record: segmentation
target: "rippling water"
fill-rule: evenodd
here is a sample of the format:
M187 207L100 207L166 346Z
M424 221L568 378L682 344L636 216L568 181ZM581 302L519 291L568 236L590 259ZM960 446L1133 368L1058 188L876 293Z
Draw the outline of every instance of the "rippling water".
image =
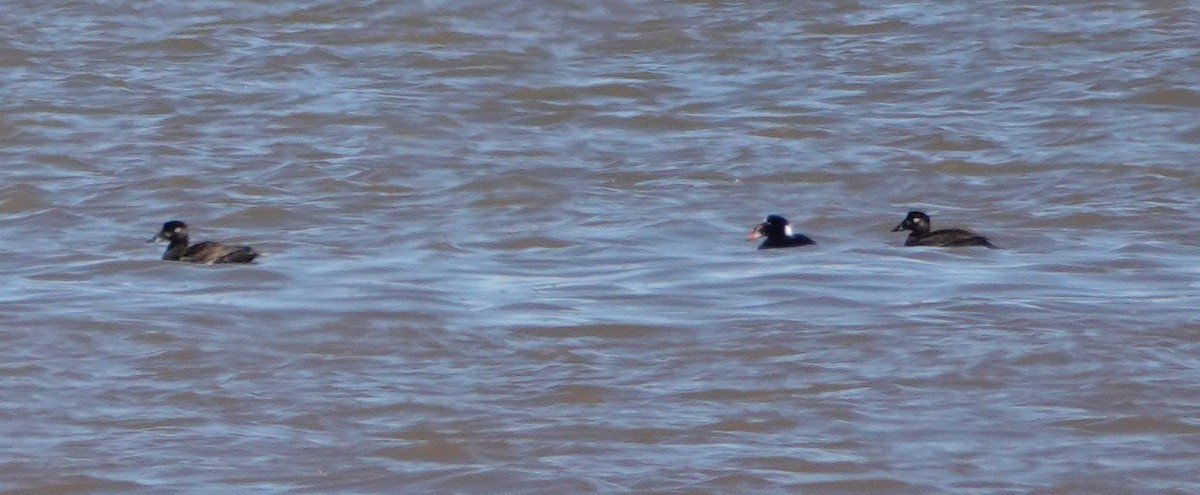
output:
M0 296L0 493L885 493L1192 494L1200 487L1199 268L1200 10L1190 2L768 2L747 6L721 2L237 2L199 0L188 2L10 2L0 13L0 154L0 267L8 274ZM143 242L170 218L188 221L195 237L250 244L269 255L249 266L200 266L159 261L163 247ZM964 226L989 236L1003 250L902 248L904 234L889 232L911 208L928 211L936 227ZM743 235L767 213L781 214L820 243L812 248L756 251Z

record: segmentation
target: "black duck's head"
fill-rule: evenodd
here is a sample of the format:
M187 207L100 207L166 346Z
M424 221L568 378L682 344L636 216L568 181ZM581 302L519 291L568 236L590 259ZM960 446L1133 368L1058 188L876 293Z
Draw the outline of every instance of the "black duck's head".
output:
M772 238L789 237L793 234L789 223L784 217L777 215L769 215L765 220L754 228L747 236L747 240L755 240L762 237Z

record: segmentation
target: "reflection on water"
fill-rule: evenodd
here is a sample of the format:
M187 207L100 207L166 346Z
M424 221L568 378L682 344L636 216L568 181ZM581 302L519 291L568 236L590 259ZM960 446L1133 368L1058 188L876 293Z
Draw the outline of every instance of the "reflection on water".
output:
M0 261L9 277L0 294L0 392L5 400L0 491L160 493L186 486L197 491L539 493L1189 493L1196 452L1197 253L1196 78L1190 45L1199 13L1186 4L1021 6L998 2L957 6L626 4L386 4L312 0L301 5L236 5L205 1L147 6L76 4L5 9L0 57L9 105L0 119L5 168L0 186ZM170 218L188 221L194 238L252 245L266 255L247 267L167 263L144 239ZM989 237L1004 250L903 248L904 234L889 232L910 208L929 211L939 228L965 227ZM784 215L818 246L757 252L743 234L769 212Z

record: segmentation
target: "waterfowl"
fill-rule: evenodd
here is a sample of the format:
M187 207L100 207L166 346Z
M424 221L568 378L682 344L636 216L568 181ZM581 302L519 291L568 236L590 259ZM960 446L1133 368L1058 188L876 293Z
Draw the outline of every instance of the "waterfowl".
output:
M812 245L816 242L803 234L793 233L788 220L778 215L769 215L765 220L754 228L747 236L747 240L751 241L761 238L766 238L758 247L758 249L767 249Z
M168 246L162 257L163 260L192 262L208 264L223 263L248 263L254 260L259 254L249 246L233 246L210 241L201 242L189 246L188 227L184 222L175 220L164 223L161 230L147 242L154 242L164 240L169 242Z
M931 231L931 223L928 215L919 211L910 211L904 220L891 231L911 231L905 241L905 246L926 246L949 247L980 246L996 249L995 245L991 244L987 238L969 231L961 229L947 229Z

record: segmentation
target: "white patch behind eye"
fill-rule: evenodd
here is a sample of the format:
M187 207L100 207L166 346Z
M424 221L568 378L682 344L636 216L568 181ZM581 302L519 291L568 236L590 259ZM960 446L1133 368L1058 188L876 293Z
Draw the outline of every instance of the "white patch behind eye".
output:
M790 225L785 225L784 228L784 234L789 237L793 236L793 231Z
M913 223L922 223L922 219L919 217L917 217L913 219Z

